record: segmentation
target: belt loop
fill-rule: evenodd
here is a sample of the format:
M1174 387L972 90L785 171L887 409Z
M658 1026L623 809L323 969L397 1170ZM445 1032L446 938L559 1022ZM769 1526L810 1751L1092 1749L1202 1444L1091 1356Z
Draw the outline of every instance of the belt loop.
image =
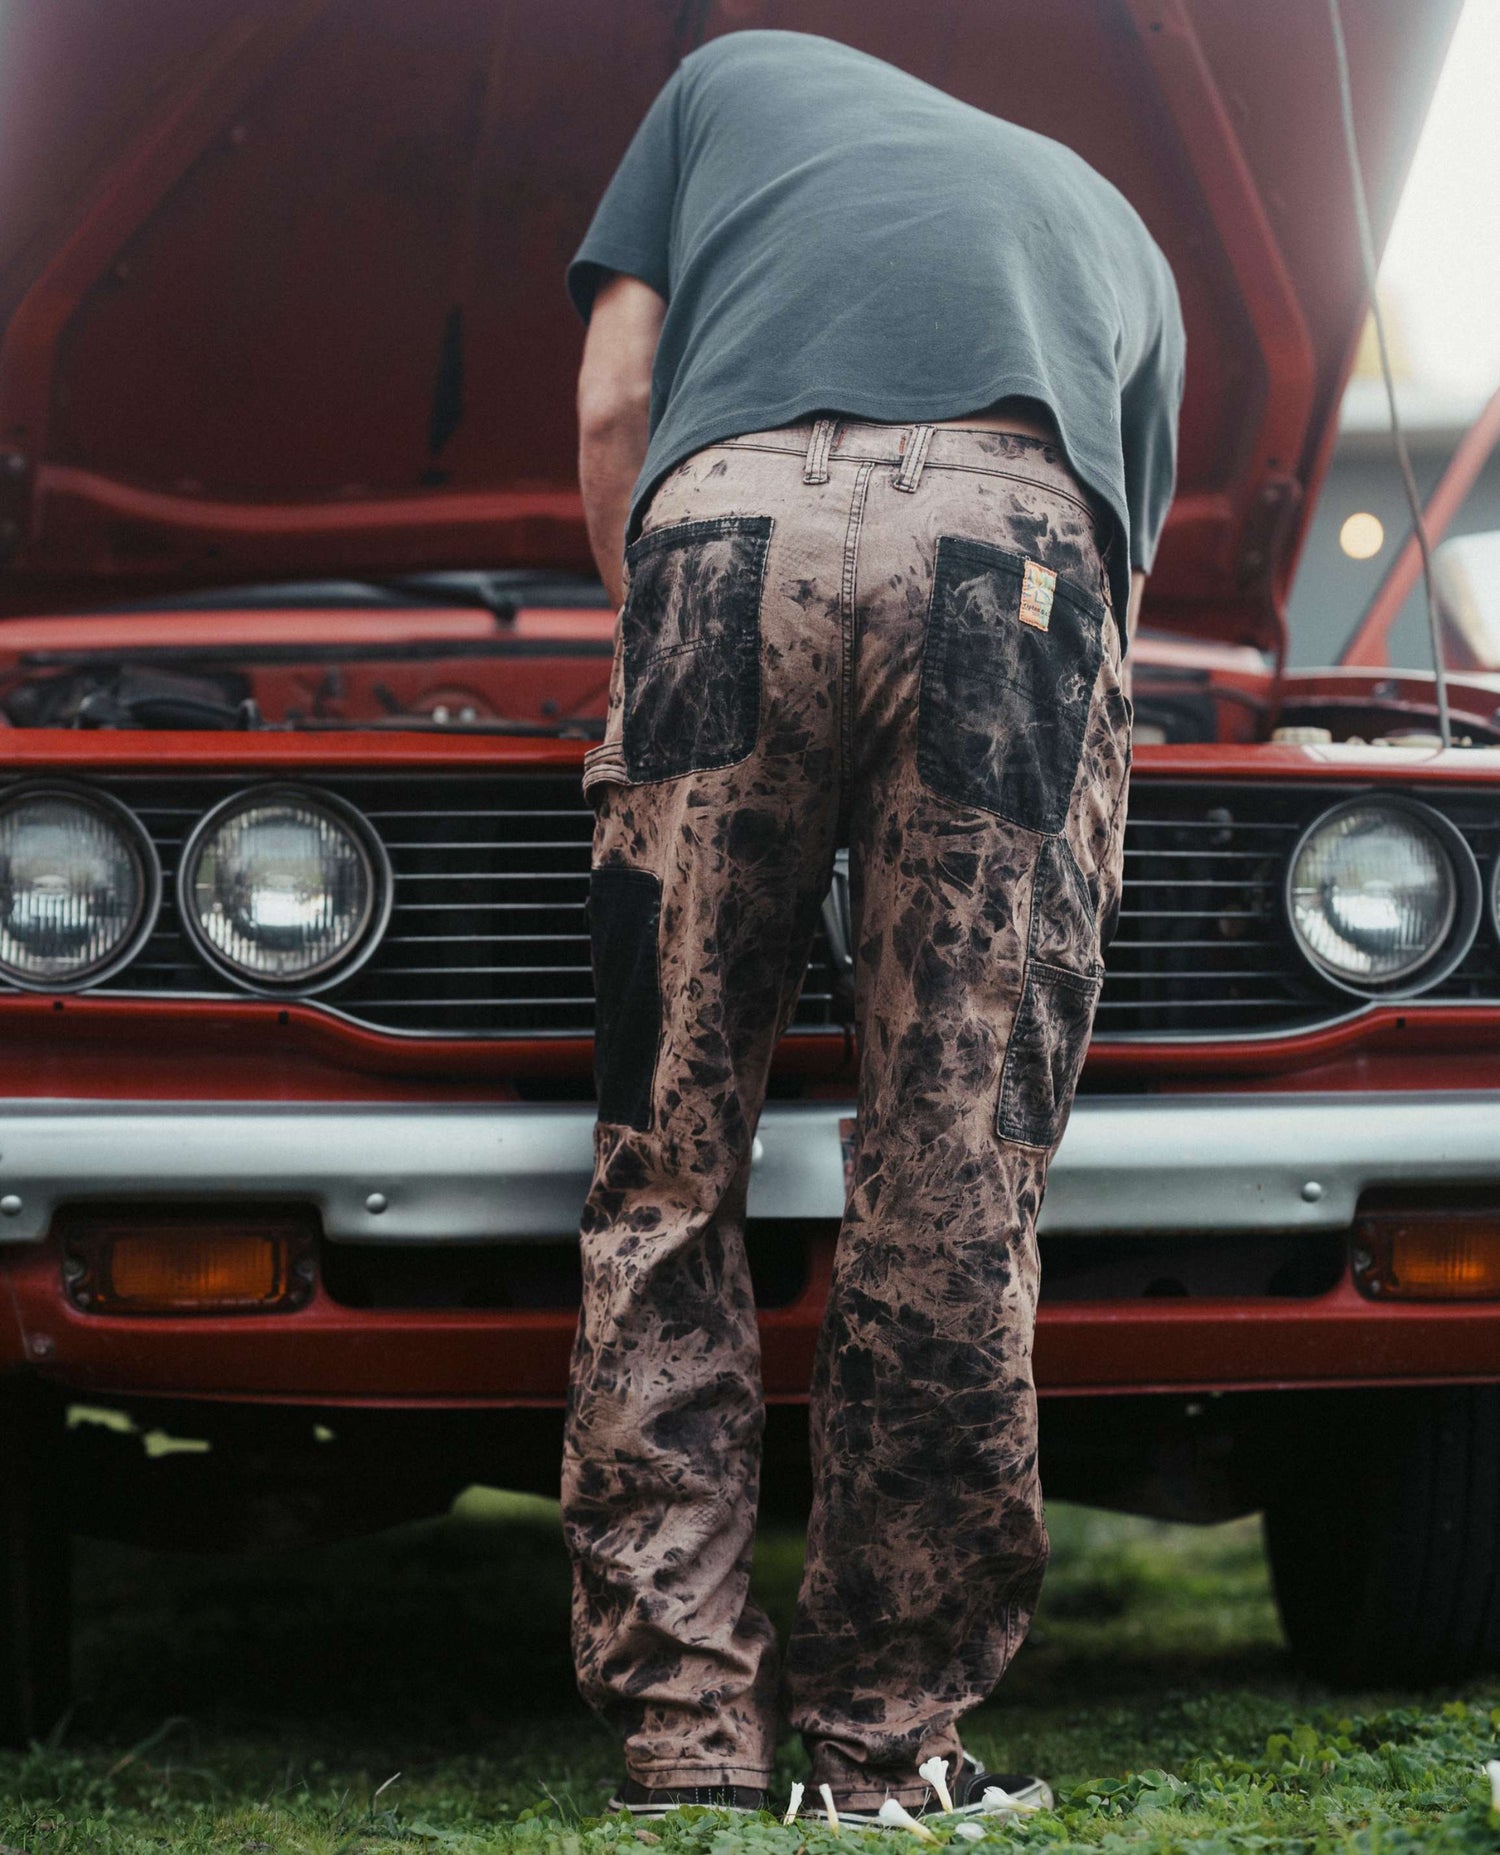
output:
M838 421L830 419L820 419L815 423L806 454L803 477L804 484L817 485L829 482L828 459L836 435Z
M919 486L927 453L933 436L932 425L914 425L908 430L900 466L894 478L894 489L913 493Z

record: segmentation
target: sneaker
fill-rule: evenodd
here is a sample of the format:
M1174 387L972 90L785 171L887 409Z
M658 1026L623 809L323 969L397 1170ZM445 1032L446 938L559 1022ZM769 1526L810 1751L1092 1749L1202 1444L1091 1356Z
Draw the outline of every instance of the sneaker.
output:
M954 1806L952 1813L944 1813L935 1793L929 1789L926 1800L908 1813L919 1819L947 1815L949 1819L987 1816L1008 1817L1036 1809L1053 1808L1054 1796L1049 1785L1039 1776L1021 1773L993 1773L985 1771L973 1754L962 1753L949 1786ZM883 1828L876 1809L839 1809L839 1820L852 1826ZM985 1792L994 1789L1005 1793L1006 1802L985 1802Z
M764 1788L725 1784L662 1788L652 1788L628 1778L619 1785L606 1807L607 1813L626 1814L637 1820L659 1819L682 1807L706 1807L751 1815L767 1808L767 1793Z

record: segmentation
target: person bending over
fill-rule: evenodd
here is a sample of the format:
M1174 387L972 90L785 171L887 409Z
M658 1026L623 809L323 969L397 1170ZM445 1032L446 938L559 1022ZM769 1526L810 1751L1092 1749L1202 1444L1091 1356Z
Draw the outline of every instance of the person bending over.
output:
M773 1760L779 1689L812 1766L845 1820L870 1821L886 1799L930 1809L938 1772L960 1809L997 1784L1020 1803L1050 1798L1040 1778L982 1772L961 1747L961 1719L992 1692L1027 1631L1046 1564L1031 1350L1039 1277L1034 1223L1085 1052L1120 890L1130 722L1122 658L1172 492L1185 345L1174 283L1163 256L1123 196L1065 146L965 105L874 58L816 36L758 29L721 37L684 59L635 134L568 273L588 329L578 392L581 485L592 550L619 617L605 737L585 758L585 788L596 814L589 904L598 1004L598 1116L565 1447L563 1520L575 1571L573 1642L581 1690L623 1736L626 1775L613 1806L649 1817L687 1802L761 1808ZM780 1674L772 1626L747 1596L764 1412L744 1223L752 1145L775 1043L791 1017L839 846L848 845L859 1079L852 1175L811 1390L814 1499L796 1618Z

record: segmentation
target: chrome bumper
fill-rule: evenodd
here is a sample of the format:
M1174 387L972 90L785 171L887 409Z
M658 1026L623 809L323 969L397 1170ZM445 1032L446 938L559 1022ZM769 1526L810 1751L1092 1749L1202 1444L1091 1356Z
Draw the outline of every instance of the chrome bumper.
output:
M371 1242L469 1242L573 1236L590 1177L593 1116L585 1107L507 1104L486 1108L135 1103L0 1101L0 1242L40 1242L56 1207L65 1202L162 1198L290 1198L317 1205L332 1240ZM1500 1092L1432 1095L1089 1097L1079 1101L1050 1177L1041 1227L1048 1235L1322 1229L1347 1227L1361 1192L1376 1185L1500 1184ZM852 1107L821 1104L768 1104L756 1142L748 1209L757 1217L837 1218L845 1195L839 1123Z

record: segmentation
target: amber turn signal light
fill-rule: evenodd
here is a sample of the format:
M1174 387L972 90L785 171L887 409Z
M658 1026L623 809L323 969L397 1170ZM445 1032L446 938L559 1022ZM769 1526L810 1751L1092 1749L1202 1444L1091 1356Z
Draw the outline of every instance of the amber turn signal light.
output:
M315 1216L300 1210L172 1207L155 1210L135 1209L113 1213L76 1209L67 1217L62 1234L64 1280L72 1301L92 1314L196 1315L285 1311L306 1303L314 1281Z
M1387 1300L1464 1301L1500 1298L1500 1210L1455 1209L1382 1213L1363 1219L1356 1228L1353 1261L1355 1283L1366 1296Z

